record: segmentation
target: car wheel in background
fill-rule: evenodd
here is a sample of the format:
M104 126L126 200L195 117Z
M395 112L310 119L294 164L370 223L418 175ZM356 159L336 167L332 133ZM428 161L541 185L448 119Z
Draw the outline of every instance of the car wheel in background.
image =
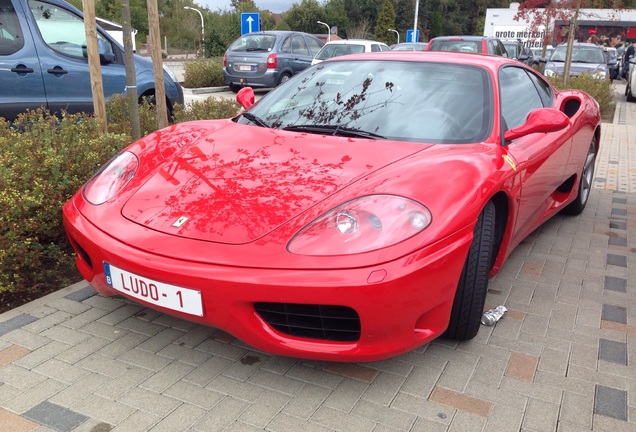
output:
M282 73L279 79L278 84L278 85L282 84L286 82L290 79L291 75L287 72L283 73Z
M589 198L590 192L592 186L596 155L596 137L594 137L590 145L581 174L577 196L575 200L563 209L563 213L571 215L578 215L583 211Z
M456 340L469 340L476 336L478 332L484 307L491 265L491 258L494 251L496 206L490 200L480 214L474 230L474 236L460 278L455 296L448 328L444 334L445 337Z
M229 86L230 91L232 91L234 93L238 93L238 92L242 87L242 86L230 83Z

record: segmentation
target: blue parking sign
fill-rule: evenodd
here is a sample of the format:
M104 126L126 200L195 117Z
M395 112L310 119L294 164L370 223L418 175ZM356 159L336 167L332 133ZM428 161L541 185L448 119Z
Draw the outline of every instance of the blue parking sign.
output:
M415 33L415 37L413 37L414 35L413 29L409 29L411 30L407 30L406 39L407 42L418 42L419 40L419 31L418 29Z
M248 34L246 33L256 32L260 31L260 18L259 13L241 13L241 35Z

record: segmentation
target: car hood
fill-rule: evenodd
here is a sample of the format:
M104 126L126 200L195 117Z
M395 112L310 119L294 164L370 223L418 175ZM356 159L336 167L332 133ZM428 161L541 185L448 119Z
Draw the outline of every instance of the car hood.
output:
M230 244L243 244L256 240L356 181L389 164L424 149L427 145L389 141L378 141L287 132L233 123L185 144L181 143L179 151L158 166L132 194L122 208L122 215L131 221L153 230L181 237Z
M572 62L570 66L570 75L578 75L583 73L594 74L594 73L607 70L606 66L602 64L592 63L586 63ZM562 75L565 63L557 62L559 63L551 63L546 67L553 70Z

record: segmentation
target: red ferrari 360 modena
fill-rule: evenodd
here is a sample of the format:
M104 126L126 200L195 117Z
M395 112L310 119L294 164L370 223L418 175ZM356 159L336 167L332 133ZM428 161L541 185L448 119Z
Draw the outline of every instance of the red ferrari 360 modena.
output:
M78 191L63 208L66 231L76 253L80 273L104 296L121 295L153 309L224 330L260 350L287 356L340 361L369 361L396 356L442 336L467 341L478 333L489 277L497 273L516 244L557 212L580 214L588 200L601 131L598 102L582 91L555 91L542 76L519 62L498 56L431 52L384 52L334 58L304 71L254 104L252 89L243 88L237 97L246 110L235 118L176 124L140 139L118 154Z

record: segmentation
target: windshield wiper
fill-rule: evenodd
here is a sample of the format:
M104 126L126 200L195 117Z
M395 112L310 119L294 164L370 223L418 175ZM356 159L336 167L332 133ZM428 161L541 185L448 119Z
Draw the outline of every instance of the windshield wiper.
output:
M267 128L270 128L270 125L269 125L259 117L249 112L244 112L240 114L240 115L244 117L253 123L259 126Z
M361 138L374 139L388 139L381 135L371 132L355 129L330 125L292 125L282 128L282 130L289 131L298 131L312 133L332 135Z

